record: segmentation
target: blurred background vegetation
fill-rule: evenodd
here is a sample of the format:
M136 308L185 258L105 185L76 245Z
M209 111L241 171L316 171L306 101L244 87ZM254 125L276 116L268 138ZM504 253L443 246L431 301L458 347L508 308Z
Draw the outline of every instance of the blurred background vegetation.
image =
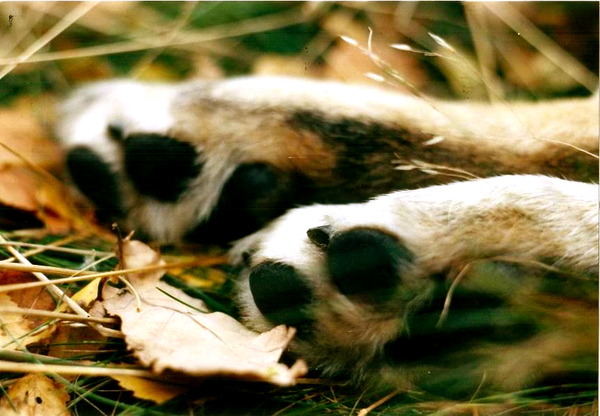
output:
M366 83L453 99L486 100L509 99L535 99L588 95L597 89L598 69L598 2L277 2L1 2L0 12L0 110L11 109L11 113L0 112L0 143L10 136L15 147L24 134L33 135L34 129L28 124L21 131L14 126L32 115L42 128L34 130L37 137L51 130L55 100L82 83L116 77L130 77L147 80L174 81L193 78L214 79L240 75L287 75ZM595 391L574 399L579 406L563 406L563 397L556 398L553 391L523 392L461 404L420 392L404 392L368 412L358 413L378 400L328 380L317 380L284 390L261 385L208 383L196 394L160 406L133 398L113 383L99 378L79 378L70 386L79 397L73 401L74 414L124 414L224 414L272 415L357 414L363 415L464 414L598 414ZM234 273L226 268L194 271L205 283L186 271L177 276L188 286L201 286L202 292L223 303ZM128 354L123 345L117 341L85 357L98 363L111 362L111 350L119 359ZM39 263L68 266L55 256L41 255L35 258ZM11 210L11 228L25 228L25 222ZM38 163L54 173L59 156ZM363 50L368 46L386 65L379 65ZM0 209L12 205L0 191ZM83 259L69 259L76 268ZM51 153L36 143L37 152ZM0 387L12 379L4 374ZM0 222L6 218L5 210L0 211ZM107 269L114 268L114 262L103 265ZM45 217L42 225L50 225Z
M81 82L123 76L160 80L176 80L195 77L213 79L242 74L280 74L336 79L351 82L371 82L363 74L378 71L371 59L354 46L342 41L340 35L349 36L365 46L371 29L373 50L419 91L444 97L485 98L492 91L495 96L535 98L586 94L595 88L598 71L598 2L368 2L233 2L4 2L0 4L0 64L3 70L0 92L0 103L5 105L22 96L65 92ZM439 36L456 50L456 55L441 57L434 55L443 51L430 33ZM404 44L423 53L392 49L391 44Z

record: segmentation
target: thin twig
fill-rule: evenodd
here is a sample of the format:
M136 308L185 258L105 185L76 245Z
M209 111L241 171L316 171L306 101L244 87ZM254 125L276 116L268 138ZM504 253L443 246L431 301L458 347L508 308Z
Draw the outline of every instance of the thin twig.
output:
M70 236L59 241L48 244L49 245L12 241L0 242L0 246L28 247L35 249L22 253L24 257L28 257L46 251L51 251L60 252L85 256L96 255L107 255L109 254L114 255L114 253L85 249L80 249L60 246L57 244L66 244L71 242L74 240L80 238L77 236ZM0 261L1 262L7 262L11 258Z
M358 416L365 416L367 415L373 410L387 402L399 394L402 390L398 389L397 389L392 392L375 402L369 406L360 410L357 415Z
M5 313L12 314L10 313L18 314L45 317L64 320L73 321L93 322L103 324L114 324L118 322L116 319L108 318L85 316L51 311L14 307L6 307L0 306L0 314Z
M45 46L51 41L93 8L98 4L97 0L92 2L84 2L77 5L55 25L40 37L11 63L7 65L4 69L0 71L0 80L3 78L19 65L25 62L38 51Z
M59 299L59 301L63 301L72 311L81 316L85 317L89 317L89 313L62 291L58 286L42 273L38 272L31 273L42 283L44 283L48 286L47 290ZM102 327L102 325L94 323L89 324L101 334L107 336L120 337L122 336L121 332L111 329ZM9 246L7 249L17 260L26 265L31 265L28 259L23 256L20 252L13 247ZM0 235L0 241L6 242L3 236Z
M44 273L61 276L72 276L79 271L67 268L63 268L51 266L46 266L30 264L25 264L10 262L0 262L0 270L12 270L28 272L35 272ZM88 271L82 274L86 276L99 274L96 272L92 272ZM3 288L14 286L12 285L4 285L0 287L0 292Z
M102 263L114 257L115 255L114 253L110 253L100 258L95 261L88 264L83 268L79 270L72 275L72 277L75 277L88 270L93 268Z
M167 32L163 34L165 42L168 45L174 41L176 37L185 27L188 24L197 5L197 2L188 2L183 7L183 11L171 25ZM138 78L145 68L159 56L167 47L166 45L164 48L157 48L150 51L136 66L130 73L130 77L134 78Z
M242 22L237 22L199 31L182 32L169 42L165 42L164 34L160 34L153 37L144 36L132 41L117 42L106 45L102 45L72 50L47 53L29 57L25 61L20 57L4 58L0 60L0 65L7 65L23 63L32 63L54 61L68 59L81 58L131 52L169 47L175 47L224 39L273 30L305 22L308 18L295 7L294 9L246 20Z
M171 268L178 268L195 266L208 267L219 264L223 264L227 261L225 256L212 256L191 260L146 266L134 269L127 269L102 272L83 272L77 277L70 277L59 279L53 279L46 282L42 281L38 282L23 283L6 285L0 285L0 293L55 284L71 283L108 277L131 273L141 273L159 270L167 270ZM0 263L0 269L18 270L28 272L39 272L57 275L64 275L72 276L81 271L62 268L58 268L49 266L27 265L14 263Z
M75 365L42 364L24 363L18 362L0 361L0 372L38 373L53 373L69 375L107 376L131 376L155 379L164 379L164 378L151 372L151 371L143 369L108 367L81 366Z

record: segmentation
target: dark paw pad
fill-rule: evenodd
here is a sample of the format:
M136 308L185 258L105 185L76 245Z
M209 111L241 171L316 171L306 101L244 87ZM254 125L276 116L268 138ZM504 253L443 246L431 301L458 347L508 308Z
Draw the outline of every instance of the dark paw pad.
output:
M108 125L107 130L107 136L112 140L119 143L121 142L125 139L125 135L124 130L122 125L118 123L112 123Z
M342 294L350 296L357 296L367 301L374 302L380 302L388 300L393 296L400 283L400 268L412 261L412 254L398 241L393 237L383 232L372 229L356 229L333 236L325 249L328 256L328 265L331 278Z
M163 202L175 202L185 192L190 181L199 175L201 168L196 150L191 144L155 134L139 134L128 136L123 144L124 154L125 171L140 193Z
M68 154L66 160L67 168L73 181L80 191L85 195L96 205L98 216L101 221L107 221L116 218L122 214L122 208L117 176L110 168L108 164L89 148L81 146L71 149Z
M305 323L310 320L310 314L308 308L312 300L312 291L293 267L285 264L271 262L267 262L254 267L251 272L249 278L250 290L256 305L263 315L271 322L275 324L284 324L295 326Z
M267 164L259 163L252 163L239 165L223 188L219 200L210 217L189 234L188 238L194 241L202 242L207 240L228 242L249 234L257 230L292 206L292 200L294 189L293 179L287 174Z
M331 235L331 231L330 227L326 226L322 226L318 227L312 228L307 231L307 235L310 241L315 245L320 248L325 249L329 246L330 242Z

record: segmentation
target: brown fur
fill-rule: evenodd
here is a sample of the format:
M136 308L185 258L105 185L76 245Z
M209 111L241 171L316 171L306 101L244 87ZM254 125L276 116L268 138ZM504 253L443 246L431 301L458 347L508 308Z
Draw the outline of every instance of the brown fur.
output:
M218 84L211 86L200 85L186 94L178 103L175 113L178 119L174 136L201 145L210 154L214 142L223 143L239 152L241 161L266 161L283 169L302 172L328 191L341 186L351 188L352 193L365 187L363 196L370 196L395 189L415 188L453 180L452 175L433 175L424 171L436 170L436 166L463 170L477 177L516 173L544 173L575 180L589 181L597 178L597 159L581 151L597 154L598 148L598 104L596 99L574 99L535 103L505 103L493 104L430 101L398 95L382 90L336 85L328 96L329 84L291 79L289 91L283 87L280 101L273 102L279 86L270 87L269 78ZM417 161L423 162L421 169L401 169ZM254 95L239 97L239 90L247 87ZM342 103L346 95L357 104ZM438 143L428 144L432 138L443 138ZM265 86L255 91L253 83ZM303 90L295 91L294 83Z

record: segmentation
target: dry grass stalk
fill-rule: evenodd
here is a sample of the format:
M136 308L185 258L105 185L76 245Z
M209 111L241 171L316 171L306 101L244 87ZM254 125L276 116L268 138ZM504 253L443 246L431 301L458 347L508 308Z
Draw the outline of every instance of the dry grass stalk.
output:
M117 319L86 316L57 312L34 309L13 307L0 307L0 314L6 313L36 316L45 317L67 321L72 321L87 322L103 324L114 324L118 323Z
M75 365L39 364L4 361L0 361L0 372L38 373L52 373L66 375L108 376L133 376L160 380L162 378L148 370L142 369L118 367L82 366Z
M117 276L130 273L138 273L176 268L199 266L209 267L216 265L223 264L227 261L224 256L213 256L184 261L167 263L163 265L154 265L132 269L126 269L103 272L93 272L68 269L46 266L29 265L12 263L0 263L0 269L5 269L29 272L38 272L56 275L63 275L72 276L75 274L82 274L82 276L27 283L23 283L0 286L0 293L37 287L51 285L69 283L74 283L82 281L92 280L96 278L104 278Z

